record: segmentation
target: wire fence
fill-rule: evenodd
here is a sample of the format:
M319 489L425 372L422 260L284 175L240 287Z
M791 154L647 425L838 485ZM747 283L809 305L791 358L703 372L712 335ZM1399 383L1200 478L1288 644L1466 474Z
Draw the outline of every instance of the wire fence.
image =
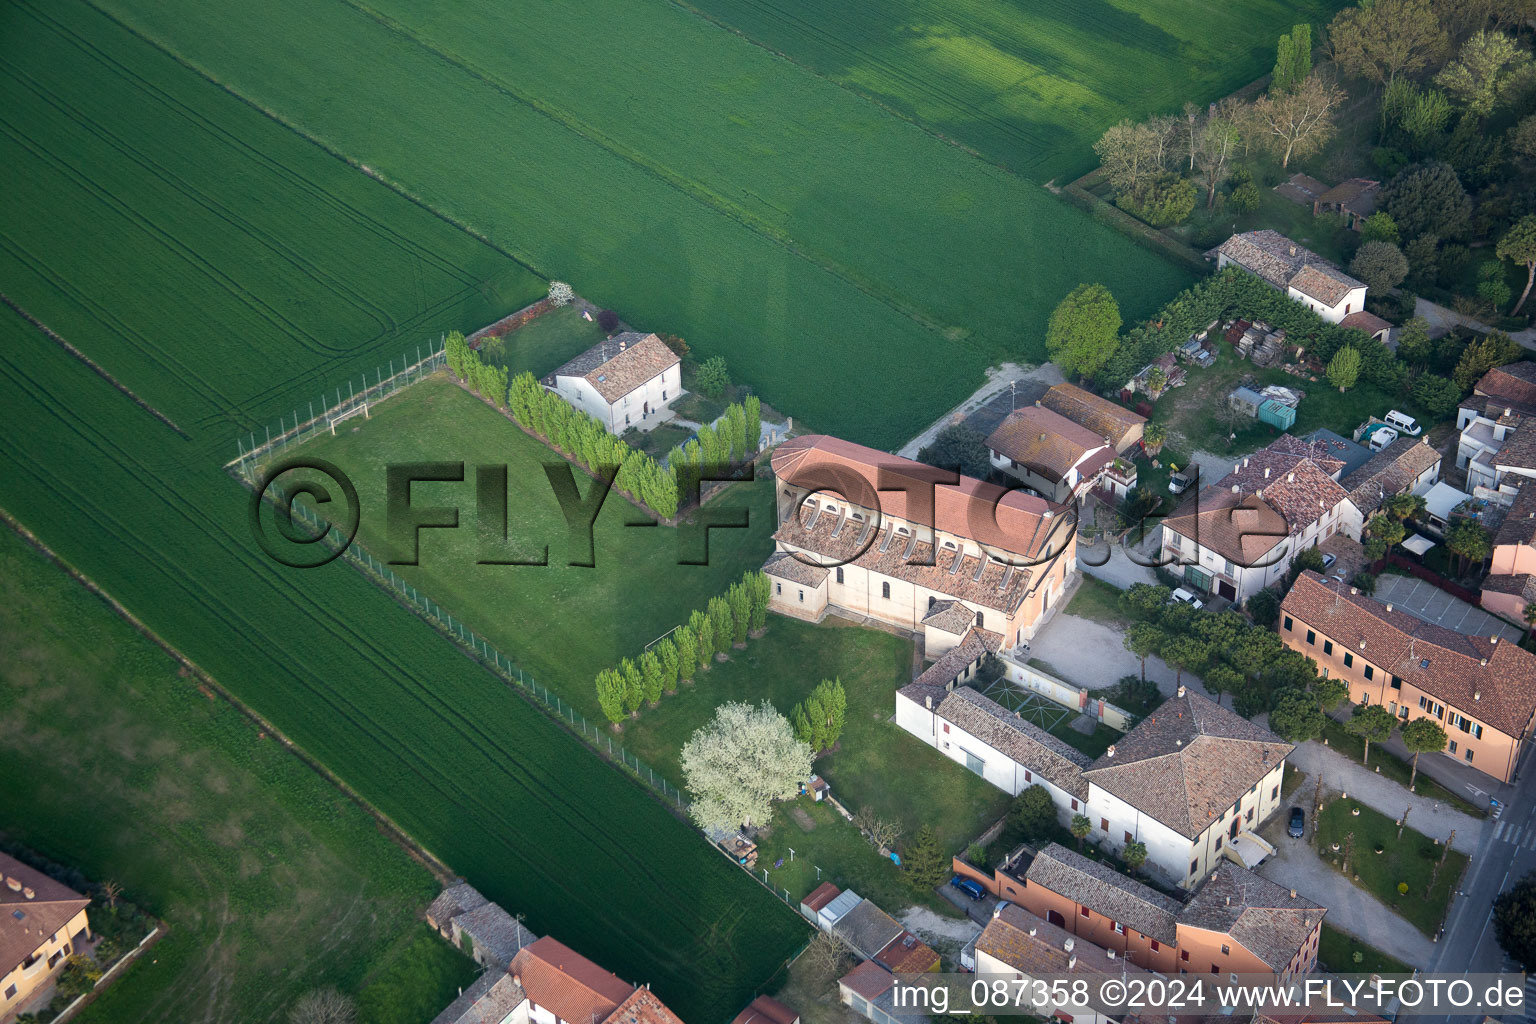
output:
M295 408L292 418L282 416L275 432L269 424L260 437L253 431L246 437L237 438L238 456L225 465L225 469L235 469L248 481L254 479L257 463L269 454L309 440L321 433L334 433L336 425L356 414L368 415L369 406L384 400L405 387L418 382L437 369L446 365L445 339L441 338L424 346L418 346L414 353L406 352L398 362L392 359L387 365L376 366L373 376L365 373L336 387L334 394L328 391L319 396L319 403L310 400L306 409Z

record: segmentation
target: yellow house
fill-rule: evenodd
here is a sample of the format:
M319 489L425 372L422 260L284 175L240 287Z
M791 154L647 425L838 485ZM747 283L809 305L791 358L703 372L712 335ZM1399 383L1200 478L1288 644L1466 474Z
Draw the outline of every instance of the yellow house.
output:
M70 955L90 938L86 909L91 900L7 855L0 854L0 1022L11 1021L22 1007L57 975Z

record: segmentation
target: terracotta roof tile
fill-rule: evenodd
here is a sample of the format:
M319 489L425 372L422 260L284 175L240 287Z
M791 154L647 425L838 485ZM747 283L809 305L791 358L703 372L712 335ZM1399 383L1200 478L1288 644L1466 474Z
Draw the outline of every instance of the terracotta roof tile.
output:
M1196 838L1243 795L1278 766L1295 747L1278 736L1195 693L1188 691L1163 703L1083 772L1086 779L1190 839Z
M1008 710L970 687L960 687L950 692L935 709L936 717L952 723L1080 800L1088 799L1088 786L1081 773L1092 761L1088 757L1016 713Z
M817 587L828 577L829 570L818 565L813 565L786 552L776 552L763 564L763 571L768 575L806 586Z
M839 979L839 985L867 999L873 1000L888 991L896 985L896 979L872 960L864 960L845 975Z
M1112 868L1054 843L1039 852L1024 875L1028 883L1037 885L1161 942L1172 944L1177 940L1175 920L1181 908L1179 902L1128 877Z
M610 405L680 362L680 358L653 333L625 332L601 342L577 356L553 372L546 380L551 384L560 376L585 378Z
M1179 924L1230 935L1277 973L1284 971L1321 922L1327 910L1276 883L1263 878L1229 861L1222 861L1207 880L1185 905L1179 917Z
M682 1024L681 1020L660 1001L649 988L640 987L634 990L608 1017L602 1024Z
M1105 464L1112 453L1103 437L1063 416L1042 406L1029 406L1010 413L985 441L989 449L1053 481L1059 481L1088 455L1089 461L1081 474L1089 477ZM1090 454L1096 452L1101 456L1095 463Z
M1372 663L1472 719L1518 738L1536 716L1536 656L1509 642L1494 642L1488 637L1464 635L1393 609L1363 594L1354 594L1344 583L1331 583L1311 570L1302 573L1281 604L1284 611L1303 625L1368 659Z
M1495 546L1516 545L1536 546L1536 486L1523 484L1517 492L1494 539Z
M909 931L904 931L873 958L894 974L923 973L937 970L940 964L940 958L938 954Z
M1281 514L1254 494L1235 494L1230 489L1211 486L1189 497L1163 521L1163 528L1196 541L1200 545L1243 567L1255 567L1272 564L1282 554L1274 550L1289 536L1290 528Z
M1053 506L1044 500L962 475L954 485L933 483L953 476L911 460L824 435L802 435L782 443L771 456L772 473L781 481L813 490L824 489L839 492L850 503L878 511L885 517L913 522L1028 558L1039 557L1064 526L1070 530L1075 524L1062 506Z
M635 988L553 938L544 937L521 950L513 960L510 973L518 980L531 1002L552 1012L565 1021L586 1022L593 1019L604 1020L634 992Z
M960 601L944 600L935 603L922 620L923 625L932 626L958 636L964 636L975 622L975 612Z
M767 995L759 995L732 1020L731 1024L795 1024L799 1019L799 1014L783 1003Z
M1090 391L1069 383L1061 383L1051 387L1039 401L1042 407L1059 414L1106 439L1119 450L1127 434L1147 422L1146 418Z
M1489 370L1474 386L1474 394L1524 406L1536 406L1536 362L1522 361Z
M1389 330L1393 325L1388 321L1366 310L1357 310L1346 315L1340 322L1340 326L1360 330L1373 337L1382 331Z
M1079 974L1105 974L1145 976L1152 973L1119 956L1111 957L1109 951L1035 916L1016 904L1009 904L988 923L976 941L976 952L988 954L1027 976Z
M1359 468L1342 480L1342 486L1349 490L1350 499L1367 519L1378 510L1386 498L1409 490L1418 477L1441 460L1441 454L1424 440L1403 436L1394 441Z
M1289 287L1320 301L1330 307L1336 306L1346 298L1350 291L1364 287L1364 283L1335 268L1321 264L1308 264L1295 271L1289 282Z
M823 882L802 900L802 906L813 911L819 911L833 900L841 891L839 887L830 882Z

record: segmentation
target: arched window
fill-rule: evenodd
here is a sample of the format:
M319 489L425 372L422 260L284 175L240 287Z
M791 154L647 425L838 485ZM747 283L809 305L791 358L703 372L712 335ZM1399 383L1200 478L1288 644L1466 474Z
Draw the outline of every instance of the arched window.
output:
M890 586L889 582L882 582L882 597L887 600L889 600L891 596Z

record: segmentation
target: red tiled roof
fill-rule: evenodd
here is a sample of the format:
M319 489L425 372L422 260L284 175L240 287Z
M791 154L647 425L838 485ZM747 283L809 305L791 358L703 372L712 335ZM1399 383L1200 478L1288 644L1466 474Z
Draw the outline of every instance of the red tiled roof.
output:
M1309 569L1301 574L1282 603L1283 611L1302 624L1468 717L1518 738L1536 716L1536 656L1512 643L1481 636L1464 635L1398 611L1366 595L1354 593L1343 582L1331 583Z
M1497 399L1515 405L1536 406L1536 363L1522 361L1488 370L1474 387L1474 394Z
M896 979L872 960L865 960L839 979L839 985L867 999L874 999L896 985Z
M603 1024L683 1024L680 1018L671 1011L647 988L637 988L614 1010ZM570 1024L577 1024L574 1019Z
M1082 476L1091 476L1107 462L1112 453L1103 437L1063 416L1042 406L1029 406L1010 413L985 441L988 448L1054 481L1059 481L1086 456L1097 451L1100 457L1083 466Z
M635 988L553 938L546 936L523 948L513 959L510 972L519 982L531 1001L569 1022L588 1022L594 1019L604 1020L634 992Z
M796 486L837 491L851 503L880 510L886 516L932 526L938 530L1031 558L1039 555L1058 527L1072 518L1061 508L1017 490L1009 490L963 475L956 484L934 485L933 481L949 479L949 475L920 463L826 435L802 435L779 445L770 460L776 478ZM932 509L926 507L931 495Z
M1388 321L1365 310L1358 310L1345 316L1340 322L1340 326L1360 330L1374 337L1379 332L1390 329L1393 325Z
M800 1018L797 1012L775 999L766 995L760 995L755 999L734 1018L731 1024L795 1024Z
M90 904L90 900L61 883L7 855L0 854L0 977L19 965ZM18 884L14 892L8 883L12 880Z
M876 955L875 960L883 965L894 974L926 973L937 969L940 963L939 955L909 931L904 931Z
M1094 393L1070 383L1061 383L1051 387L1040 400L1039 405L1063 416L1105 438L1119 449L1128 432L1147 422L1146 418Z
M814 912L818 911L831 902L841 891L839 887L830 882L823 882L802 901L802 906Z

